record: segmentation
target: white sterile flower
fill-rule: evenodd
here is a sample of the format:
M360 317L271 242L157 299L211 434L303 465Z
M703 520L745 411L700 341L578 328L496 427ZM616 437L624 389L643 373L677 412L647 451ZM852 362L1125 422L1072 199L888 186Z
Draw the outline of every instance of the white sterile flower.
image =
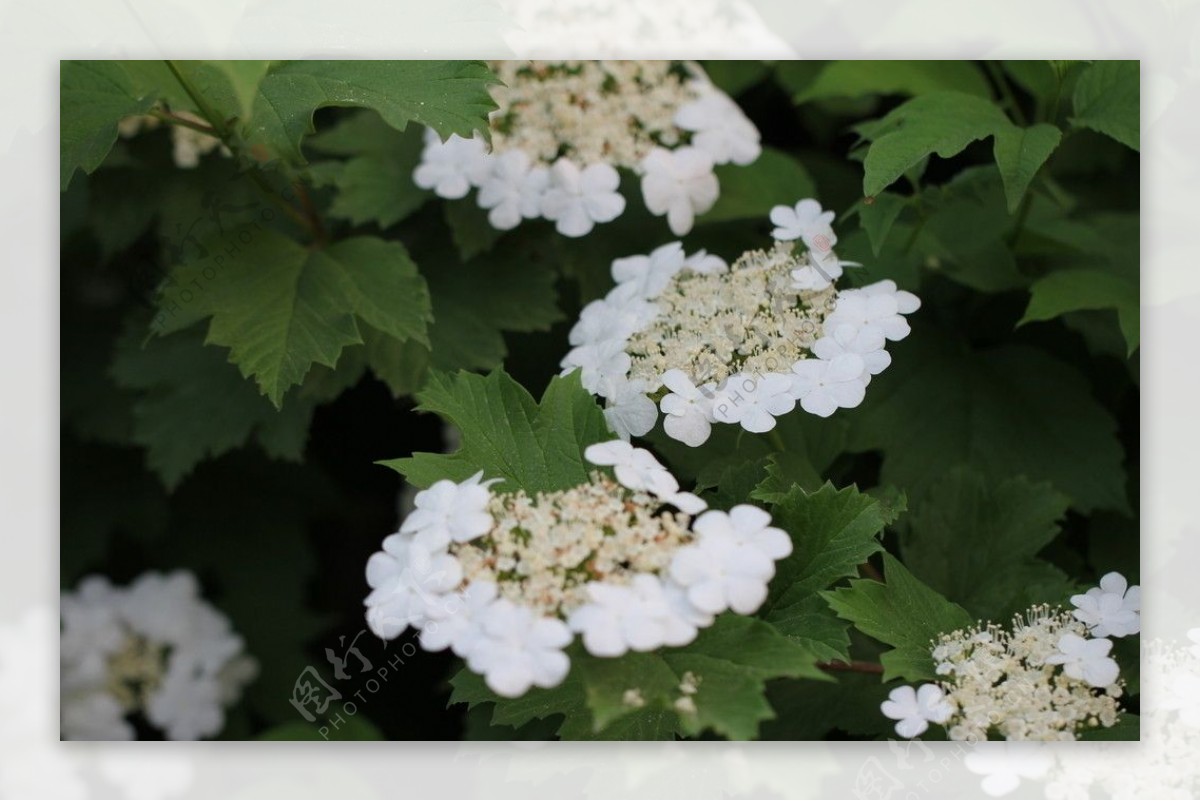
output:
M489 487L501 479L482 480L481 471L460 483L443 479L416 495L414 501L415 509L405 520L400 529L401 534L413 534L415 543L431 553L444 548L451 542L464 542L484 534L491 528L493 521L486 509L491 497Z
M791 376L778 373L770 373L756 376L738 373L729 377L723 386L716 391L713 401L713 418L721 422L739 424L744 429L753 433L764 433L773 429L776 424L776 418L794 410L796 399L793 392L793 380Z
M631 291L635 297L650 300L659 295L675 275L684 267L686 258L682 245L678 241L659 246L647 256L637 255L615 259L612 263L612 276L619 285L632 285Z
M493 157L489 174L481 181L477 200L479 207L489 210L488 218L491 226L499 230L509 230L517 226L523 218L535 218L540 215L542 197L549 183L549 170L544 167L531 168L529 157L522 151L510 150Z
M640 164L643 174L641 185L645 206L654 215L667 215L670 228L676 236L682 236L691 230L695 215L704 213L711 209L719 195L719 185L713 170L713 160L709 154L695 147L684 147L671 151L658 147L651 151Z
M1125 578L1120 573L1110 572L1101 578L1099 587L1089 589L1086 594L1079 594L1071 597L1071 603L1077 607L1073 612L1074 617L1089 627L1089 633L1095 637L1121 637L1140 633L1140 586L1129 587Z
M372 591L365 600L367 622L372 631L382 639L393 639L410 626L422 626L437 605L445 602L443 595L452 591L462 579L462 568L457 559L445 553L431 554L413 541L409 534L394 534L384 540L384 551L374 553L367 562L366 579Z
M220 689L214 676L199 678L190 674L190 670L173 670L168 672L157 692L150 699L146 709L146 716L149 721L164 732L167 738L173 740L196 740L219 733L224 723L224 716L220 700Z
M1044 661L1048 664L1058 664L1063 666L1063 672L1069 677L1085 681L1093 687L1107 687L1115 683L1119 675L1119 665L1108 655L1112 647L1112 642L1107 639L1086 639L1075 634L1067 633L1060 638L1057 644L1057 653L1050 654Z
M753 614L767 597L767 584L774 575L774 562L764 549L744 541L717 517L706 532L693 544L678 550L671 562L669 572L671 578L685 589L688 601L701 612L715 615L729 608L740 614Z
M570 643L572 636L566 624L555 618L536 616L532 610L502 598L494 602L483 611L480 623L480 637L471 645L467 658L469 667L475 672L482 673L488 686L500 696L517 698L533 686L547 688L557 686L569 672L570 662L562 650Z
M954 706L946 700L942 689L934 684L924 684L918 689L908 686L897 687L890 692L888 699L881 704L881 711L886 717L898 721L894 728L898 735L905 738L917 737L928 729L929 723L945 723L953 714Z
M778 241L789 241L801 239L814 257L824 263L838 241L831 225L835 215L833 211L823 211L819 203L813 199L802 199L792 207L779 205L771 209L769 218L777 226L771 234Z
M813 344L811 351L822 361L832 361L845 353L855 354L862 358L868 376L879 374L891 364L891 356L885 349L886 339L881 331L871 328L860 328L847 324L826 327L826 335Z
M828 417L838 408L853 408L860 404L865 396L865 386L864 375L869 375L864 358L855 353L847 351L829 360L819 359L804 359L793 365L792 391L804 410L821 417Z
M604 415L610 430L624 440L628 440L630 436L643 436L652 429L658 417L658 410L653 401L648 397L646 383L640 380L631 381L622 377L606 377L597 391L600 396L606 398L606 405Z
M482 635L482 619L485 612L498 596L498 587L494 582L481 580L469 583L462 592L443 595L434 603L428 605L429 620L422 627L420 641L422 648L433 653L450 647L457 656L466 657Z
M681 107L675 114L674 121L679 128L693 132L692 144L710 155L716 164L734 163L740 165L748 165L757 159L761 152L759 131L744 115L738 105L722 92L707 86L708 90L695 100Z
M910 332L910 327L898 309L903 300L900 293L873 291L865 289L847 290L839 294L835 310L825 319L826 327L848 324L860 328L871 328L879 331L889 340L895 341L905 338Z
M591 444L585 449L584 456L590 463L602 466L612 466L617 480L622 486L635 491L645 491L689 514L695 514L707 507L705 502L693 494L679 491L678 481L650 452L634 446L620 439L607 442Z
M618 191L620 176L611 165L603 163L592 164L582 169L569 159L561 158L551 167L549 184L541 198L541 212L546 219L555 221L557 231L565 236L580 237L590 232L596 223L611 222L624 211L625 201Z
M640 309L631 303L623 304L605 299L590 301L581 311L578 322L571 328L568 341L572 346L593 345L604 340L625 341L637 328Z
M420 163L414 170L413 181L421 188L434 191L440 198L455 199L465 197L473 186L478 186L491 174L492 158L483 139L476 136L467 140L454 133L443 143L433 129L426 129L425 144Z
M629 371L632 359L624 349L624 341L616 339L605 339L593 343L578 346L569 351L560 363L563 368L563 375L568 374L577 367L581 369L581 385L589 391L595 393L604 385L606 379L624 377Z
M684 266L693 272L701 274L718 274L727 273L729 269L727 262L717 255L708 253L704 248L685 258Z
M900 314L910 314L918 310L921 304L920 299L913 293L898 289L896 283L889 278L863 287L858 290L869 295L890 295L894 297ZM855 263L847 262L840 262L844 266L862 266Z
M712 416L712 398L701 389L696 387L682 370L672 369L662 375L662 383L671 391L660 400L660 407L665 416L664 429L669 436L691 447L698 447L710 437Z
M693 530L703 536L727 537L737 544L754 548L773 560L783 559L792 552L792 540L785 531L770 525L772 519L769 513L753 505L742 504L732 507L729 511L711 510L699 516L693 523Z
M1043 778L1054 765L1054 758L1040 743L1020 742L984 742L976 744L963 760L965 766L973 773L983 776L980 788L993 797L1006 795L1016 789L1023 778L1035 780Z
M793 281L793 287L800 290L809 291L817 291L825 289L832 285L843 273L843 265L847 264L831 258L825 261L810 265L805 265L791 271L790 275Z
M691 642L697 634L697 628L675 612L665 593L662 582L655 576L640 573L627 585L617 585L591 581L587 587L589 602L575 610L567 620L571 629L582 634L584 645L592 655L604 657L618 657L630 650L644 652L664 646L680 646Z

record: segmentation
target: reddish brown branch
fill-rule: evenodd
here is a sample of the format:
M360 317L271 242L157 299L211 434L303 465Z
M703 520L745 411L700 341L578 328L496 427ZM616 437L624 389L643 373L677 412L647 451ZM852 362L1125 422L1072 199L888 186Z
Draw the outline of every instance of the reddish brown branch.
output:
M883 666L878 663L859 661L844 662L840 661L832 661L830 662L820 662L816 665L821 669L830 672L855 672L873 674L883 674Z

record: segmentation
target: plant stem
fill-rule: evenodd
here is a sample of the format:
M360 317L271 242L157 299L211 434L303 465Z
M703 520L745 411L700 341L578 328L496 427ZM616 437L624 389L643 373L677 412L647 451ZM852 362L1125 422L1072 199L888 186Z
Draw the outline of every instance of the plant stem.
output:
M818 662L817 667L828 672L855 672L871 674L883 674L883 665L876 663L856 660L849 662L836 661L826 662Z
M302 186L296 184L297 192L306 208L301 212L272 188L258 169L252 167L244 172L262 195L277 206L291 219L307 231L317 245L322 247L327 241L328 237L314 206ZM218 138L231 152L239 152L239 148L223 119L207 102L200 92L195 89L173 61L167 60L165 64L212 128L194 125L187 126Z
M884 578L880 572L872 565L868 562L865 562L859 565L859 570L862 575L868 578L881 583L884 583Z
M1008 82L999 66L996 62L989 60L985 62L987 69L998 89L1005 104L1011 111L1016 122L1023 127L1026 123L1026 118L1017 101Z
M767 436L772 445L778 452L783 453L787 451L786 446L777 428L773 428L768 432Z
M169 124L191 129L209 136L217 137L216 131L211 127L184 118L174 114L154 109L149 112L149 116L153 117Z

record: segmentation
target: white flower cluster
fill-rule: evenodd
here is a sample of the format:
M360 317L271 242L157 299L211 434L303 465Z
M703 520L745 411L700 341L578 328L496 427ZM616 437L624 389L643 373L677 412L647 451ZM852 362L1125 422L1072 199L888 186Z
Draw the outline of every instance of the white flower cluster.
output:
M1126 590L1126 581L1116 573L1105 576L1101 589L1071 598L1078 608L1072 613L1046 606L1036 606L1014 619L1009 629L991 623L942 635L931 651L938 675L946 677L937 684L895 688L880 708L884 715L897 721L896 732L909 739L924 732L930 722L945 726L951 740L984 741L991 732L1006 740L1073 741L1081 728L1110 727L1117 722L1122 691L1117 662L1110 657L1111 639L1089 637L1089 633L1116 636L1135 633L1141 628L1136 613L1122 607L1122 598L1140 599L1139 587ZM1111 594L1118 598L1115 602L1105 597Z
M182 169L193 169L199 166L200 158L216 150L226 157L233 155L219 139L188 127L180 125L171 125L170 129L173 149L172 154L176 166ZM118 123L118 133L123 138L130 138L142 132L157 129L160 124L159 118L146 115L125 118ZM185 111L174 112L174 116L198 124L207 124L202 118Z
M727 512L706 509L704 501L680 489L677 479L648 452L618 440L588 446L584 457L593 465L610 468L615 479L598 470L579 487L537 494L494 492L480 472L463 482L440 481L416 496L414 511L367 564L366 622L379 637L390 640L410 626L421 629L420 644L430 652L450 648L499 695L516 698L532 687L552 687L563 681L571 666L564 650L578 633L587 652L603 658L689 643L724 610L750 615L764 602L776 562L791 553L791 539L759 508L742 504Z
M511 230L524 219L546 218L565 236L579 237L624 213L626 200L619 192L619 167L639 175L644 203L651 213L665 217L676 236L690 231L695 216L710 210L720 194L714 166L729 163L748 166L761 152L759 133L733 100L710 82L697 65L689 62L649 61L587 61L541 62L503 61L490 65L504 84L491 89L499 108L490 116L491 152L480 134L468 140L453 134L445 142L428 130L421 161L412 175L416 185L449 199L464 198L473 187L479 189L476 200L496 230Z
M62 736L66 739L95 740L130 740L137 735L129 717L137 715L161 731L168 740L193 740L216 735L224 726L224 708L237 701L242 689L257 673L256 661L245 655L243 639L232 631L228 619L200 597L198 585L192 573L177 571L169 574L145 573L127 587L115 587L101 576L84 578L75 592L63 594L61 601L60 691Z
M904 317L920 307L918 298L887 279L858 289L835 290L833 283L847 266L833 252L832 212L822 212L816 201L805 199L791 207L778 206L771 214L776 242L770 250L747 251L731 265L703 250L687 256L679 242L669 243L646 255L616 259L611 266L616 285L605 298L588 303L570 334L572 349L562 361L565 373L579 368L584 388L606 399L609 427L622 438L644 435L655 425L661 408L666 434L695 448L710 437L712 423L736 424L756 434L773 429L777 418L797 407L823 417L861 403L870 380L891 364L885 343L906 337L910 329ZM798 254L792 240L803 240L807 250Z

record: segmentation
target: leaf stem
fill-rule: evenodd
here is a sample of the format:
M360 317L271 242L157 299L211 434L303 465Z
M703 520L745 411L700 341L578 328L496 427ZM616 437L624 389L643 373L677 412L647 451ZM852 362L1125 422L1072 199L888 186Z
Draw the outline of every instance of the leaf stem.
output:
M150 116L169 124L191 129L209 136L217 137L216 131L212 127L195 122L174 114L156 109L152 109L149 113Z
M1013 92L999 65L994 61L988 59L985 63L988 71L999 92L1004 103L1010 110L1016 122L1024 128L1027 121L1023 112L1019 105Z
M884 670L882 665L878 663L854 660L856 661L844 662L840 661L818 662L816 667L828 672L854 672L870 674L882 674Z
M767 434L768 439L777 452L783 453L787 451L787 448L777 428L772 428Z

